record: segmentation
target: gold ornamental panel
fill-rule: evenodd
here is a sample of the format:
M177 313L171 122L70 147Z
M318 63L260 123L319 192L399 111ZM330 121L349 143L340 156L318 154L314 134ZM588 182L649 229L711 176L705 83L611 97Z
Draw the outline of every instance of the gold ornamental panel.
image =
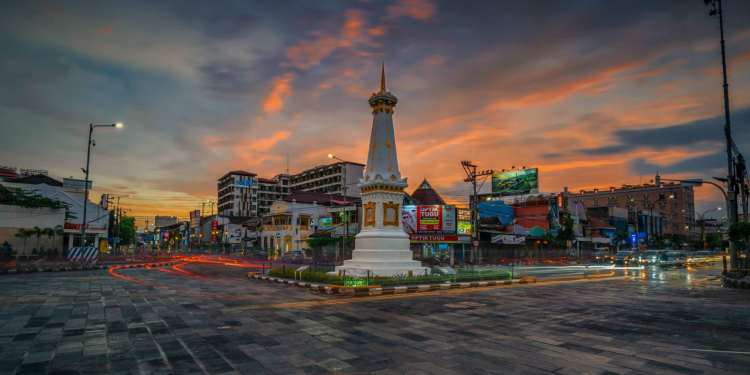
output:
M397 203L389 202L385 202L387 203L383 203L383 226L399 226L399 222L398 218L400 205Z
M376 204L373 202L368 202L368 203L364 205L364 225L367 226L375 226L376 224Z

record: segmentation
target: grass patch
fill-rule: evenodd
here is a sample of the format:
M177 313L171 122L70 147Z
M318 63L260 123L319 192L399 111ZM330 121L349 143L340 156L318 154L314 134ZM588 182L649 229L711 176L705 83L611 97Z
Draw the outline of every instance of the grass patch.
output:
M504 271L494 271L488 270L482 271L460 270L454 275L432 274L428 275L410 276L404 275L392 277L372 277L368 278L360 277L341 277L337 275L331 275L326 272L317 272L310 270L295 274L295 268L274 268L268 272L269 276L291 279L295 279L295 276L302 281L350 286L367 286L371 285L390 286L396 286L422 284L433 284L451 282L462 282L496 280L511 280L511 273Z

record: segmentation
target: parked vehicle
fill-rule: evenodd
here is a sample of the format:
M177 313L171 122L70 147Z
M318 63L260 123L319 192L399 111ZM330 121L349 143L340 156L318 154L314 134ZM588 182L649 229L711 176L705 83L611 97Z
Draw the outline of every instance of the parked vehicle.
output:
M601 250L596 250L592 255L592 256L594 263L611 263L614 259L614 255L610 254L608 249L599 249Z
M660 262L662 254L666 251L663 250L647 250L638 255L638 263L642 265L658 265Z
M286 263L303 263L306 257L304 251L300 250L292 250L282 255L282 261Z
M635 252L631 251L618 251L615 255L614 260L614 264L616 265L629 266L637 261Z
M687 257L685 251L679 251L671 250L669 251L665 251L662 255L660 260L659 265L663 267L684 267L686 263Z

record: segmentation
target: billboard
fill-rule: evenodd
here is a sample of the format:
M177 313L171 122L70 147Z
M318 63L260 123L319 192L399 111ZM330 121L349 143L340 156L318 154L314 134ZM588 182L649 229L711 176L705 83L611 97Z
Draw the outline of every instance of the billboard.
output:
M438 232L442 230L442 206L438 205L429 205L427 206L417 206L417 232Z
M407 233L455 233L457 225L456 222L456 207L447 205L408 205L403 207L402 212L402 221L404 229Z
M201 217L201 211L199 210L193 210L195 211L191 211L189 215L190 219L190 227L192 228L196 228L200 225Z
M492 176L492 192L501 195L520 195L538 192L539 187L538 180L538 168L529 168L517 170L495 172Z

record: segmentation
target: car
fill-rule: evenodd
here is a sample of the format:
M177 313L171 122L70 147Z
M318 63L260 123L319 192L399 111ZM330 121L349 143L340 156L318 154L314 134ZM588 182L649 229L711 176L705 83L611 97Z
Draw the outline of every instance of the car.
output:
M638 262L642 265L658 265L661 259L661 256L664 250L647 250L638 255Z
M631 251L618 251L615 255L614 260L614 264L617 265L628 266L637 261L635 252Z
M593 261L596 263L610 263L614 260L614 256L610 254L608 249L597 249L592 255Z
M282 255L282 258L281 258L283 262L294 263L302 263L306 258L304 251L300 250L291 250L293 251L289 251Z
M683 251L668 250L663 253L660 260L659 265L662 267L685 267L687 257L685 252Z

